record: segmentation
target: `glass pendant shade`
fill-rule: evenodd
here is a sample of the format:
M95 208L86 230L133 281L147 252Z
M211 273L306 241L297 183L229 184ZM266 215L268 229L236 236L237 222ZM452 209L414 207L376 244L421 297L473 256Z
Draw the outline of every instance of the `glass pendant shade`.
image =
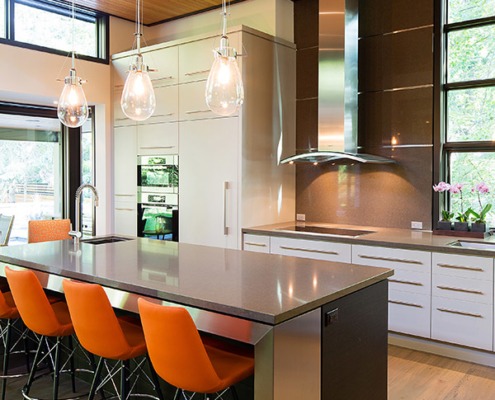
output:
M59 120L66 126L72 128L76 128L82 126L87 120L89 112L87 101L82 86L81 79L77 77L75 69L70 69L70 75L65 78L65 83L64 88L58 102L58 107L57 111Z
M156 100L151 80L149 76L147 66L142 63L142 57L138 56L136 63L131 65L124 87L121 99L121 104L122 110L127 117L136 121L143 121L149 118L155 110L156 106Z
M211 111L222 116L228 116L233 114L239 109L243 102L244 98L244 94L242 78L238 66L236 59L236 53L233 48L226 47L216 49L214 62L210 71L206 86L206 90L205 94L206 102Z

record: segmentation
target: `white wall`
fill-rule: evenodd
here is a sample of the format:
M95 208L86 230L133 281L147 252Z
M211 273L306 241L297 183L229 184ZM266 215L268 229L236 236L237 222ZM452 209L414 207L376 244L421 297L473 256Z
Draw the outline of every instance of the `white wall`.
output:
M230 6L230 14L228 18L228 26L245 25L277 37L293 42L293 2L290 0L247 0ZM149 44L155 44L185 37L214 32L221 33L221 9L216 9L211 11L172 21L162 24L145 28L144 33L145 38Z

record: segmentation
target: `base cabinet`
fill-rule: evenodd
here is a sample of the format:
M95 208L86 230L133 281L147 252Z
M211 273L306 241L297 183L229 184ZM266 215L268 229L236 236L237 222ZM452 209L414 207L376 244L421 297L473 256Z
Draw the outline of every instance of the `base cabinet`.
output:
M387 399L387 347L388 343L387 332L387 281L383 281L339 299L324 306L322 312L322 382L321 399L330 400L343 400L356 399L379 400Z

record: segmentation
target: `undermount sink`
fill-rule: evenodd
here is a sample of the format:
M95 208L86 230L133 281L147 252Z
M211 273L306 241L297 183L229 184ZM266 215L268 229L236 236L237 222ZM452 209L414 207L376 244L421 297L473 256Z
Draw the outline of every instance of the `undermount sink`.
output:
M474 249L487 250L495 251L495 242L482 242L478 241L460 240L456 240L456 241L449 243L448 246Z
M100 237L82 240L81 242L83 243L94 244L94 245L103 244L113 243L131 240L133 239L129 238L116 236L107 236L105 237Z

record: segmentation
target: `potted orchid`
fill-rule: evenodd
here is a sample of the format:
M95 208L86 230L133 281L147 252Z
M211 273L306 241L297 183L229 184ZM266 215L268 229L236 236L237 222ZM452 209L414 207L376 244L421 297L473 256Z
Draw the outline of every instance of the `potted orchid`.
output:
M443 230L451 230L452 228L452 219L454 216L454 214L448 210L443 210L441 211L441 215L442 217L440 221L438 221L437 225L438 229ZM436 192L445 192L450 190L451 185L445 182L439 182L438 184L433 186L433 190Z
M474 219L471 225L471 230L475 232L487 232L486 218L487 214L492 209L492 204L487 203L484 207L481 199L482 195L485 195L489 193L489 189L487 185L483 182L474 185L476 186L471 189L472 193L476 193L479 206L479 212L475 212L474 210L470 209L470 214Z
M465 211L464 210L462 188L463 190L463 184L458 183L454 184L450 184L445 182L439 182L438 184L433 186L434 192L448 192L454 195L459 195L460 201L460 211L456 217L457 222L454 222L454 230L464 231L468 231L469 226L468 221L472 211L471 207ZM452 223L451 221L455 214L447 210L442 210L442 220L438 224L439 229L445 230L450 230Z
M461 231L469 231L469 219L471 214L473 210L470 208L464 210L463 198L463 194L462 190L464 185L460 183L450 185L449 192L452 194L458 194L460 199L460 210L456 217L457 222L454 222L454 230Z

